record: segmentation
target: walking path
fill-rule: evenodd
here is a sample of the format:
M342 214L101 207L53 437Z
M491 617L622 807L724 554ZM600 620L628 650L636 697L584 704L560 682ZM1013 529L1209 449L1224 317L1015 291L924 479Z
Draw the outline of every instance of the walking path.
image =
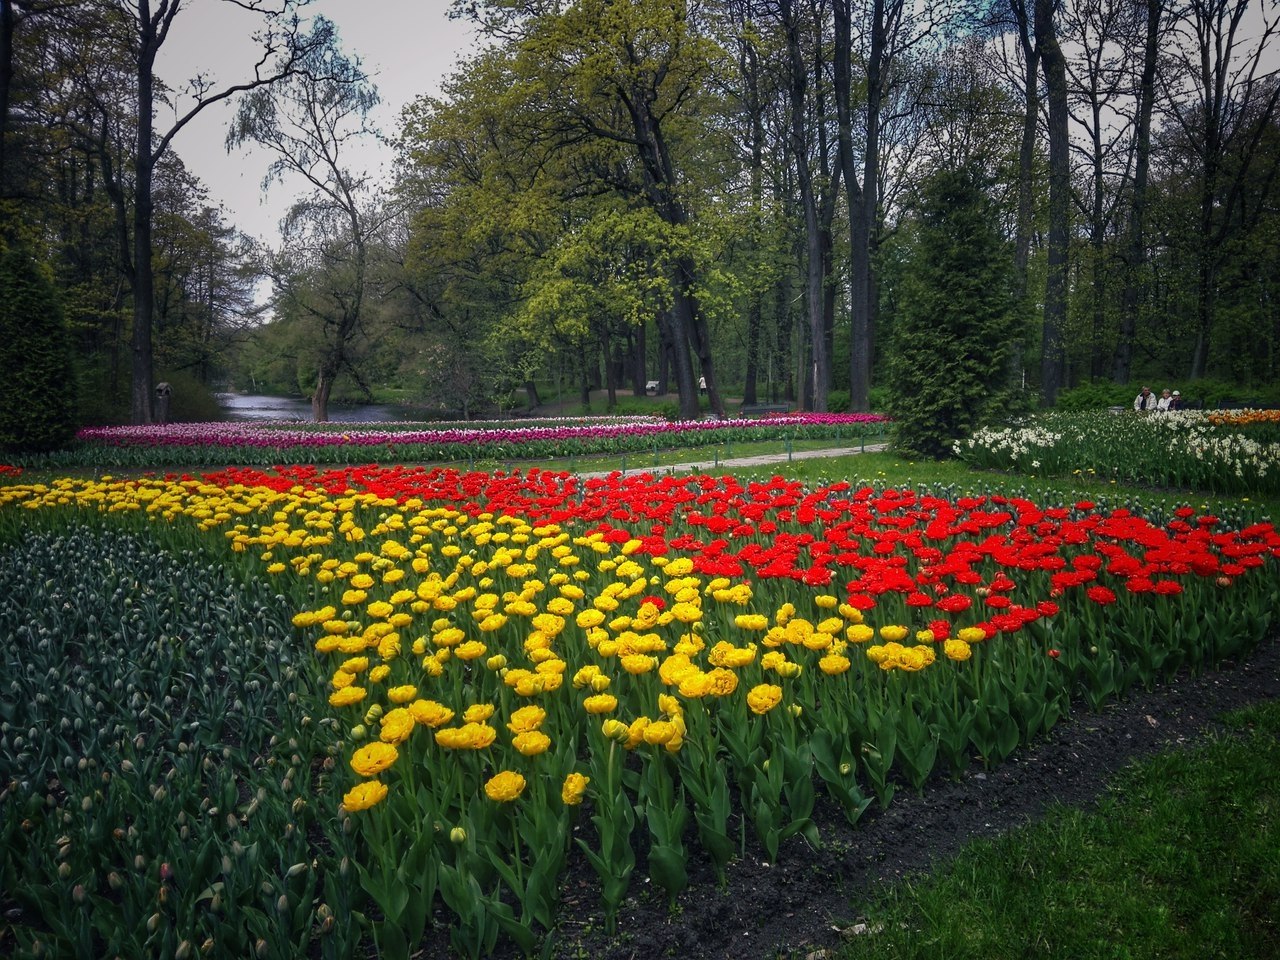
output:
M576 474L583 478L604 478L616 473L626 476L641 474L673 474L691 472L703 472L725 468L748 467L787 463L799 460L848 456L869 452L880 452L888 447L884 442L853 447L798 451L733 458L705 460L685 463L645 466L614 471L583 472Z

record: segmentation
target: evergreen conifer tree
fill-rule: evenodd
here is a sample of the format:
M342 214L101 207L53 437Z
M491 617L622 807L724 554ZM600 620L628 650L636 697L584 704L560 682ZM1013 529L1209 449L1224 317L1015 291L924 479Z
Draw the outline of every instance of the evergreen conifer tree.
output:
M934 171L921 186L916 208L908 226L910 251L898 295L899 310L894 329L890 385L890 409L894 420L894 445L903 453L939 458L950 455L953 441L963 438L1006 401L1008 348L1018 332L1012 248L999 232L999 217L990 196L987 175L972 163Z
M52 280L23 244L0 242L0 450L9 453L45 452L68 445L75 433L76 393L71 361L70 342Z

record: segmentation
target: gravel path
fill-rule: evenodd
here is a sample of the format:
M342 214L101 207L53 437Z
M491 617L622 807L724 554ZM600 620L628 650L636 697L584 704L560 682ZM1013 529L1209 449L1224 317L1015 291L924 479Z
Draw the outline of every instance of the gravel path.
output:
M602 478L617 473L626 476L642 474L673 474L787 463L800 460L849 456L869 452L878 452L888 448L885 442L861 446L798 451L735 458L703 460L674 464L645 466L615 471L582 472L577 475L584 478Z

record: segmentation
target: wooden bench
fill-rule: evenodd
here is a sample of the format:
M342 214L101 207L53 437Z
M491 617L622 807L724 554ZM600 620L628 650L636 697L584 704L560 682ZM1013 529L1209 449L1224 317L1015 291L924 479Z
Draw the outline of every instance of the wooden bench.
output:
M791 405L784 403L758 403L756 404L745 404L741 406L739 413L740 417L762 417L779 414L791 413Z

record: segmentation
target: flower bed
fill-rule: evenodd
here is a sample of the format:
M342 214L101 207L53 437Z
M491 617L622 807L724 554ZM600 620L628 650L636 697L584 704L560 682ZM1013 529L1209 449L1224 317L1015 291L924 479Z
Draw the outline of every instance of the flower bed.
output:
M357 886L376 906L372 935L384 954L408 956L425 935L448 936L458 952L482 957L505 935L525 950L554 928L561 875L574 850L595 870L601 902L612 917L639 871L675 903L687 883L690 856L706 857L719 872L742 850L745 826L770 860L790 835L820 843L813 811L821 793L853 823L872 805L976 762L992 765L1055 724L1077 698L1095 706L1131 687L1245 652L1265 633L1276 605L1280 537L1271 523L1230 522L1186 508L1156 519L1083 501L1053 506L993 494L956 498L834 484L811 490L780 477L758 484L711 476L582 480L560 472L494 474L367 466L345 469L231 469L203 476L0 487L0 526L93 520L225 548L246 576L263 577L294 606L293 624L314 652L313 688L296 693L316 755L340 758L332 779L316 780L317 808L343 802L325 849L312 849L318 886L284 905L300 912L261 949L286 955L301 925L350 943L360 936L351 901ZM103 883L128 851L108 844L60 879L22 943L29 947L35 926L63 930L43 912L108 917L114 908ZM180 935L198 946L218 919L193 910ZM34 809L46 785L27 781L7 809ZM148 842L162 861L176 841L167 835ZM142 642L162 627L150 621L127 634ZM209 839L215 865L232 836ZM70 808L56 796L46 820ZM228 697L248 678L228 677Z
M362 463L377 455L400 462L465 461L565 457L612 453L649 452L661 448L800 439L856 439L882 435L887 419L877 414L807 414L799 413L748 420L667 421L654 418L590 418L541 426L496 422L441 428L425 424L300 424L282 421L232 422L89 428L78 431L76 450L45 456L34 462L52 466L77 464L110 467L206 466L224 464Z
M1269 431L1277 425L1273 417L1256 411L1224 412L1183 411L1146 415L1126 412L1120 414L1052 412L1038 415L1028 422L1005 428L985 428L953 446L957 456L976 467L1018 471L1048 477L1083 473L1120 482L1190 488L1207 492L1274 496L1280 493L1280 443Z

